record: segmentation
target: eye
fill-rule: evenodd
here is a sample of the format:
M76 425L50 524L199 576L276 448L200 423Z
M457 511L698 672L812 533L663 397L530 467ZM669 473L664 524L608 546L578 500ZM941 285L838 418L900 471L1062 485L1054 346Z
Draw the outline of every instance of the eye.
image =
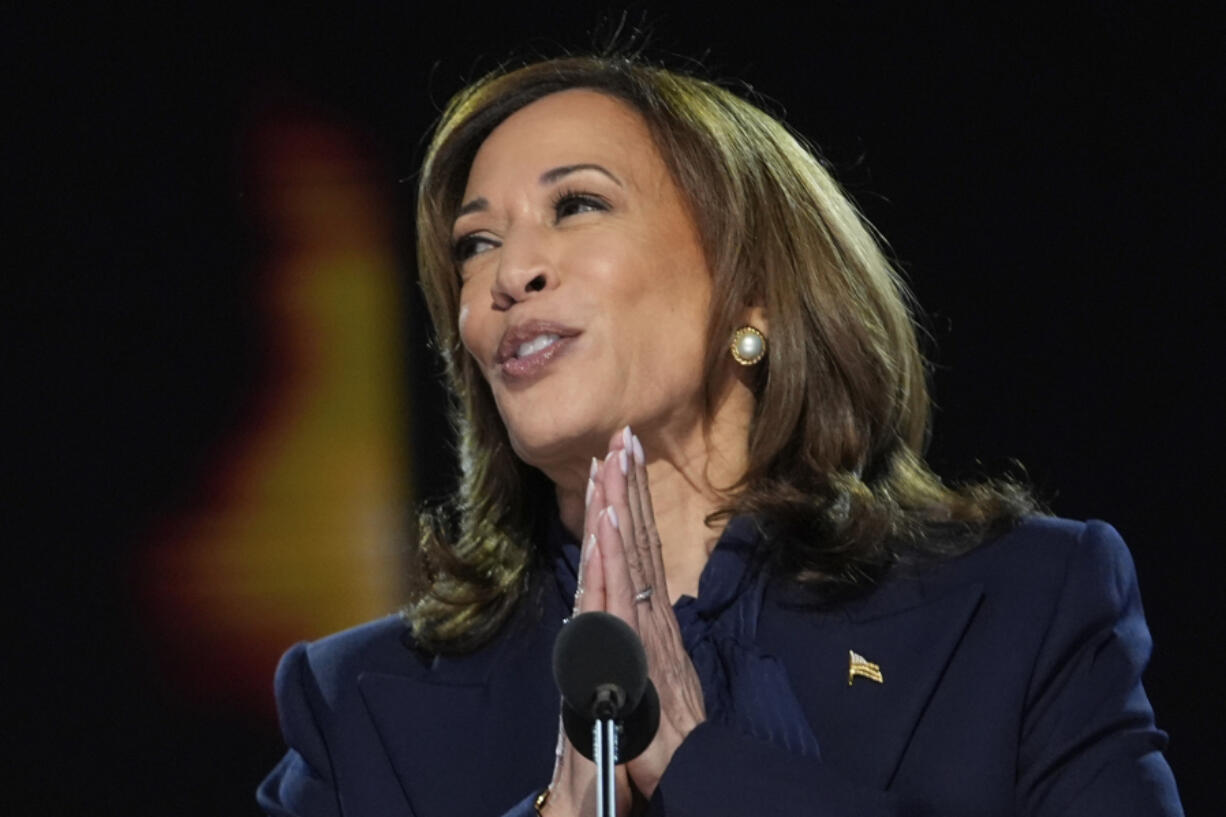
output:
M599 211L606 211L610 209L609 203L602 197L595 194L579 192L572 190L562 190L553 196L553 205L556 221L560 221L564 218L586 212Z
M478 234L469 234L459 238L454 242L452 250L454 261L458 264L462 264L471 257L498 246L496 241L488 237Z

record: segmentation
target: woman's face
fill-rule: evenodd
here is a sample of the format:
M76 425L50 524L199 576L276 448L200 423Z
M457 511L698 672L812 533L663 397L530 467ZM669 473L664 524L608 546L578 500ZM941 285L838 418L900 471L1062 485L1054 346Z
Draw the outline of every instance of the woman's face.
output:
M624 103L594 91L575 89L547 96L514 113L489 135L474 159L453 234L462 277L459 325L464 344L487 379L516 452L528 462L547 470L603 452L613 431L629 422L640 435L674 435L680 440L700 428L703 415L703 364L711 279L697 231L642 118Z

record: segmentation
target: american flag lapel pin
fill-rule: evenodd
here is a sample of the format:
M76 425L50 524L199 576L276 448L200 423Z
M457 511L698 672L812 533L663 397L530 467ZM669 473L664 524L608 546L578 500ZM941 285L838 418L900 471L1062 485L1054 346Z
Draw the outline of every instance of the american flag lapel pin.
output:
M848 685L851 686L855 676L866 678L880 684L884 682L883 676L879 665L869 661L855 651L849 650L849 660Z

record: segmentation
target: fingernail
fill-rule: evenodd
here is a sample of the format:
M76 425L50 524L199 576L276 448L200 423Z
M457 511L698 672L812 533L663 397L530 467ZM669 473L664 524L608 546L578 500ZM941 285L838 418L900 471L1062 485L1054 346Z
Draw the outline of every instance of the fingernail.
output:
M580 567L581 567L581 577L583 574L582 568L585 567L590 558L594 543L596 538L595 533L588 534L588 536L584 544ZM582 582L582 577L579 581Z
M636 462L641 465L645 463L645 455L639 439L636 434L633 438L633 449Z
M611 505L606 508L611 523L614 528L619 530L619 523L616 511Z
M630 450L631 446L632 433L628 424L624 427L622 435L623 441L623 448L626 450Z
M585 509L589 507L594 487L594 483L593 478L589 477L586 488L585 503Z
M623 475L627 474L628 470L628 461L626 448L619 451L619 465Z
M596 457L592 457L591 463L589 471L589 479L591 480L595 478L598 468L598 461Z

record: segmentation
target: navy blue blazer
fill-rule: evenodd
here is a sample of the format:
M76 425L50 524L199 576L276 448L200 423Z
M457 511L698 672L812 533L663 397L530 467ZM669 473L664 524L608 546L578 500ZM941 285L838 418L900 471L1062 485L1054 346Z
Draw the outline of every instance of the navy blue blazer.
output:
M699 725L676 752L650 805L650 813L673 815L803 815L815 817L928 814L946 817L1004 815L1182 815L1174 780L1162 754L1167 736L1158 730L1140 680L1151 650L1132 562L1123 541L1107 523L1034 518L968 554L912 575L890 577L864 599L821 613L797 603L783 584L769 588L758 624L758 646L780 659L820 745L821 760L807 759L714 723ZM567 611L556 593L540 593L492 644L467 656L433 658L417 650L404 623L395 616L289 650L277 671L276 688L281 724L290 751L259 788L258 801L269 815L362 817L532 814L531 797L550 781L560 704L550 673L551 645ZM882 681L848 676L851 650L880 666Z

